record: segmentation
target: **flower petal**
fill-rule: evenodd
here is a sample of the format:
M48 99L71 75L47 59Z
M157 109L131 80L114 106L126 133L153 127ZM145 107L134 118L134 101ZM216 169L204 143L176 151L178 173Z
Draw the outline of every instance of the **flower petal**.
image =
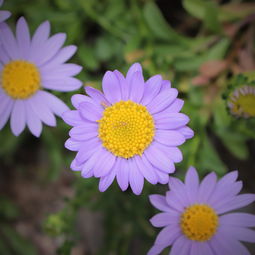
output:
M11 129L13 133L15 136L19 136L24 129L26 124L26 111L24 103L22 100L16 100L14 104L11 116L10 125L11 123Z
M143 76L141 72L135 72L132 77L130 83L129 88L130 92L129 96L130 100L134 101L135 102L140 103L142 96L143 98L144 88L144 80Z
M123 158L119 158L120 163L119 164L119 169L117 169L117 171L116 178L117 176L117 181L122 191L124 191L128 188L129 178L129 168L127 160Z
M142 191L144 183L144 178L142 174L140 172L133 158L132 158L128 160L129 168L129 180L130 186L135 195L140 195Z
M120 84L118 79L114 73L110 71L107 71L103 78L102 84L102 88L105 96L108 101L113 104L121 100L121 89Z
M151 114L154 114L163 110L172 103L175 98L177 97L178 93L179 92L175 89L171 88L171 89L165 91L158 94L147 106L147 108Z
M154 75L156 76L152 76L149 80L146 81L144 88L145 87L144 93L143 97L141 101L141 104L146 105L150 103L158 94L160 90L161 86L162 79L161 75Z
M91 121L96 121L100 119L101 119L103 110L103 108L94 104L88 103L89 102L84 102L79 105L79 111L83 117L84 118Z
M166 145L169 146L178 146L184 143L185 141L185 137L180 133L176 131L170 130L164 130L158 129L160 130L156 130L156 133L154 139L161 143Z
M23 16L18 20L16 30L17 43L19 48L19 53L21 57L23 59L27 57L29 53L30 47L30 34L28 26L26 21Z

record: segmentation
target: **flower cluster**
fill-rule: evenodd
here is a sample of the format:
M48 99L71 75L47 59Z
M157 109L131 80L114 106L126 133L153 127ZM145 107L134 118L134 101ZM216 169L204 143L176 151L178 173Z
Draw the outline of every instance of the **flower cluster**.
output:
M50 37L50 22L44 21L31 36L26 19L22 17L17 21L15 35L5 21L11 16L10 12L0 10L0 131L10 119L11 132L16 136L20 135L27 126L34 136L39 137L42 131L42 123L51 126L56 126L56 114L72 127L69 133L70 137L65 144L66 148L77 153L71 164L72 171L80 171L83 178L95 177L100 179L98 188L102 193L112 184L115 178L122 191L127 190L129 186L134 194L138 195L142 192L145 178L151 184L169 184L170 190L164 195L151 195L150 200L154 207L162 211L151 219L152 226L163 227L148 255L158 255L168 246L172 246L169 255L250 255L249 251L240 241L255 243L255 232L250 228L255 226L255 216L250 214L231 212L255 201L255 194L239 194L242 188L242 181L237 181L238 171L228 173L218 181L215 173L208 174L200 184L197 170L192 167L187 171L184 183L178 179L168 175L175 172L175 163L181 162L183 158L181 151L178 147L194 136L193 130L187 126L190 117L180 112L185 101L177 97L178 93L177 89L172 87L170 81L163 79L161 75L156 75L145 81L141 65L137 62L131 66L125 76L117 70L105 72L102 82L103 93L92 87L84 87L87 95L79 94L73 95L71 100L75 109L71 110L57 97L51 91L67 92L77 90L82 86L82 82L74 77L81 72L82 67L76 64L65 63L73 56L77 49L74 45L64 46L66 34L60 32ZM234 116L248 118L255 116L255 83L240 79L227 95L229 110ZM4 1L0 0L0 8Z

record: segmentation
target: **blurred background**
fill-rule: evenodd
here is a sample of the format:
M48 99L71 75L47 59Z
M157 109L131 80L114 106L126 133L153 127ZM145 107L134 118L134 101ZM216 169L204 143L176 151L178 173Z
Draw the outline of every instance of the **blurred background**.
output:
M183 110L191 119L190 126L195 132L195 137L180 147L185 159L177 165L176 176L182 179L189 165L193 165L198 169L201 178L210 171L215 171L219 177L232 170L239 169L240 178L244 183L244 192L255 192L255 123L254 118L246 119L232 117L226 107L229 93L239 74L249 82L255 81L255 60L254 56L255 36L255 1L227 0L99 0L6 0L2 8L11 11L12 15L8 22L13 28L19 16L25 16L32 32L44 20L50 20L52 33L63 32L67 33L67 44L74 44L78 46L78 51L72 61L85 67L79 77L85 84L101 89L101 80L105 71L117 69L125 73L132 63L140 62L144 69L144 75L146 79L155 74L161 74L164 78L172 81L172 86L179 90L179 97L186 101ZM0 133L0 255L51 255L55 254L66 255L144 255L152 245L158 231L150 225L149 220L157 211L149 204L148 195L155 193L164 194L167 185L153 185L146 183L141 196L136 196L129 191L123 193L115 183L104 193L98 192L98 180L94 178L82 179L79 173L74 173L70 170L69 165L75 154L65 149L64 144L70 128L59 118L57 128L44 127L40 140L32 136L27 130L18 137L13 137L8 124ZM54 93L71 107L70 100L72 93ZM249 207L246 211L255 212L254 207ZM255 248L250 246L251 253L255 254ZM83 89L76 93L85 93Z

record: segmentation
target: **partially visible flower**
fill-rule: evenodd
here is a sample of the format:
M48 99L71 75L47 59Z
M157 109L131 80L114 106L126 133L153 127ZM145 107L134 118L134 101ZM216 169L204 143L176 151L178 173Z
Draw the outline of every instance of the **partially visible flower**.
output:
M242 181L236 181L239 172L234 171L227 174L217 182L217 176L213 172L207 175L200 184L196 168L190 167L185 178L185 184L175 177L170 177L169 185L170 191L166 191L166 196L158 195L151 195L150 200L153 205L162 212L151 218L151 222L154 227L164 227L157 237L154 245L150 250L147 255L155 255L159 254L168 246L172 246L169 255L250 255L249 251L240 241L255 243L255 232L249 227L255 227L255 215L245 213L231 212L237 209L245 206L255 201L255 194L238 194L242 188Z
M255 117L255 86L248 85L244 85L235 89L230 95L228 99L228 106L231 113L233 115L237 117L241 117L246 118Z
M24 129L26 124L34 136L40 136L42 129L42 122L50 126L56 126L55 114L59 116L69 108L59 99L44 89L63 91L72 91L82 87L82 82L72 77L80 72L82 68L75 64L64 64L76 51L76 47L72 45L62 48L66 38L65 33L59 33L49 38L50 29L50 25L48 21L41 24L37 29L32 38L30 38L29 28L23 17L18 20L16 30L16 39L10 28L4 23L1 25L0 36L1 43L0 48L0 129L3 129L10 116L11 129L14 135L18 136Z
M3 22L11 16L11 13L9 11L1 10L0 11L0 23ZM0 8L3 4L4 0L0 0Z
M103 78L102 86L104 94L91 87L86 87L86 92L90 97L82 95L74 95L71 100L76 110L65 112L63 118L69 125L74 126L69 133L71 137L65 144L66 148L78 152L71 165L71 169L81 171L84 178L88 178L94 176L100 178L99 189L104 192L111 184L115 178L123 191L130 186L135 194L141 194L145 177L151 184L162 183L167 183L169 179L169 174L175 171L174 163L182 161L182 153L177 147L193 136L193 131L185 125L190 121L187 116L180 112L184 102L177 98L178 91L170 86L170 82L162 79L161 75L156 75L144 82L141 65L137 63L131 66L125 78L119 71L108 71Z
M236 117L241 118L250 118L255 117L255 82L251 80L249 80L247 76L241 75L239 75L233 79L230 86L228 87L228 91L226 92L224 96L226 99L228 109L231 114Z

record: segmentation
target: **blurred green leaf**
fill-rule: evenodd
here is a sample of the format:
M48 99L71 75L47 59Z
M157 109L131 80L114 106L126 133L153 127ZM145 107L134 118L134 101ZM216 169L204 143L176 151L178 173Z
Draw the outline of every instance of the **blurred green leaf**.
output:
M206 170L213 171L222 176L226 171L227 170L225 164L223 163L214 147L208 137L205 135L203 138L201 146L198 154L199 156L199 162L201 169Z
M156 4L152 2L147 2L149 3L145 4L144 11L144 15L146 22L156 38L171 42L175 41L179 43L177 44L181 44L188 45L190 42L188 38L186 38L178 33L172 28L170 26L165 20Z
M37 253L35 248L30 242L26 240L13 229L11 227L6 224L2 224L0 228L2 233L5 237L7 239L8 243L11 248L12 252L11 254L14 255L36 255Z

